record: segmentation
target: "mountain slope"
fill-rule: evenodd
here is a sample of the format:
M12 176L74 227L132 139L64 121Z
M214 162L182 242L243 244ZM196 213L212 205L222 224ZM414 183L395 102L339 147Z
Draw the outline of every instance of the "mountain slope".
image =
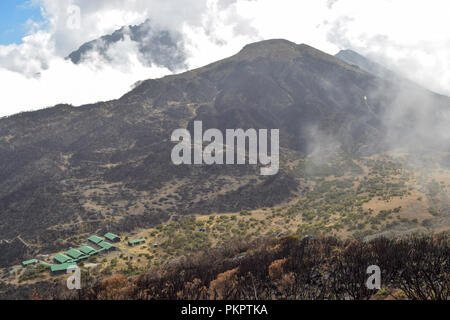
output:
M440 111L449 109L450 99L406 83L397 83L380 78L306 45L298 45L285 40L269 40L248 45L234 56L198 69L160 79L144 81L121 99L74 108L66 104L30 113L24 113L0 120L0 207L0 239L11 241L19 237L32 244L28 251L59 249L63 244L62 240L81 233L109 230L128 231L138 227L152 226L167 219L173 214L228 212L273 206L287 201L304 192L305 182L292 174L290 168L300 158L311 153L316 153L328 146L336 146L352 156L369 155L390 149L387 133L400 132L414 123L438 123ZM248 165L230 166L174 166L170 160L172 131L179 128L191 128L194 120L203 120L204 130L212 127L221 129L252 128L280 129L281 167L277 176L261 177L257 166ZM392 126L384 120L407 92L409 99L402 100L402 106L412 106L423 101L428 107L425 117L412 114ZM17 253L1 256L2 266L17 260L25 249L2 242L2 252ZM411 132L412 137L426 141L430 137Z

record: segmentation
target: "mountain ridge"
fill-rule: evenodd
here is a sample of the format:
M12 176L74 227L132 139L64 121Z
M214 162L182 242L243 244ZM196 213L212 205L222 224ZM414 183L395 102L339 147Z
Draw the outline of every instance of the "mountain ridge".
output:
M398 98L411 87L380 78L306 45L298 45L285 40L268 40L246 46L236 55L194 70L157 79L146 80L119 99L76 107L64 105L0 119L0 157L5 160L0 164L0 234L7 239L22 238L31 243L45 243L41 250L59 249L62 240L80 233L104 230L130 231L137 227L150 226L166 221L174 213L181 214L231 212L279 205L306 191L305 180L296 176L291 169L302 157L319 152L327 145L335 146L353 156L369 156L389 149L386 141L387 127L384 117L398 102ZM203 121L204 129L251 128L280 129L280 144L283 161L279 173L272 177L259 177L257 166L175 166L170 162L171 132L179 128L191 129L195 120ZM450 98L439 98L424 89L403 104L409 106L422 100L433 106L427 116L410 121L437 121L436 112L450 105ZM24 250L3 242L2 252L8 252L0 261L4 265L17 260ZM411 126L409 119L395 123L395 134Z
M111 34L102 36L101 37L87 42L83 44L76 50L70 53L66 58L76 64L83 63L92 59L91 55L97 55L109 62L113 61L115 57L108 51L115 45L128 39L133 43L137 45L140 58L144 65L151 66L154 64L158 66L167 68L171 71L181 70L186 68L186 55L180 34L175 32L153 27L151 20L149 19L138 25L122 27Z

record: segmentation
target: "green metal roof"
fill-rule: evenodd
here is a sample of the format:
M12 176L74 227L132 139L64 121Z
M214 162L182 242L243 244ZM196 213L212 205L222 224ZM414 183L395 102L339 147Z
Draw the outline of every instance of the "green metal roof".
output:
M103 239L97 236L93 235L89 237L88 240L96 244L98 244L98 243L103 241Z
M68 262L72 260L72 258L71 258L66 255L58 253L58 254L55 255L53 259L59 262L60 263L64 263Z
M95 249L89 246L83 246L78 249L85 254L90 254L95 251Z
M98 243L98 245L107 250L108 250L114 247L115 246L105 241L101 241L103 242Z
M50 266L51 272L67 270L68 268L73 266L77 266L77 264L75 263L65 263L61 264L53 265Z
M34 264L38 262L36 259L30 259L32 260L23 261L22 264L24 266L31 265L29 264Z
M110 234L109 232L105 234L104 237L111 241L121 240L120 239L120 237L115 234L111 233Z
M69 256L73 258L77 259L82 256L83 256L83 253L80 251L75 249L71 249L66 252L68 256Z
M145 239L143 238L140 239L132 240L127 243L130 244L136 244L140 243L145 242Z

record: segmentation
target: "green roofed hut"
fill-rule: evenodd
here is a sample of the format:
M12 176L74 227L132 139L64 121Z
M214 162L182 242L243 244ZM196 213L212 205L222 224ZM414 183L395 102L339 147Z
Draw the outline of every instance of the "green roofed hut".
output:
M37 259L32 259L30 260L24 261L22 262L22 266L25 267L31 265L33 265L39 262L38 261Z
M109 233L107 233L103 236L108 240L112 242L120 242L120 237L115 234L111 233L107 232Z
M145 239L144 238L140 238L142 239L139 239L128 241L128 245L131 246L139 245L145 243Z
M107 251L111 250L115 250L116 248L115 246L105 241L103 241L97 244L102 248Z
M90 255L95 254L95 249L89 246L83 246L79 248L79 252L80 251L85 255Z
M93 243L97 245L99 245L97 244L103 241L103 239L95 235L93 235L89 237L88 240Z
M53 275L62 273L66 273L68 268L73 267L77 267L77 264L75 263L62 263L64 264L51 265L50 268L51 272Z
M66 254L74 259L78 259L83 256L85 255L80 251L76 249L71 249L67 251Z
M57 253L52 259L58 263L63 264L67 262L72 262L72 258L64 254Z

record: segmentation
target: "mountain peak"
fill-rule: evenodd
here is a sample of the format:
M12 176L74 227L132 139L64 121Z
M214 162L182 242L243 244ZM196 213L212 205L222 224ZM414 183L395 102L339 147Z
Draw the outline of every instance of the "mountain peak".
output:
M181 42L181 34L177 32L157 28L152 26L151 21L148 19L140 25L134 25L124 26L110 34L105 35L101 37L85 43L76 50L69 54L66 59L70 60L75 64L79 64L91 58L92 53L96 53L106 61L110 62L114 61L115 57L110 51L111 47L128 39L137 45L139 51L142 56L142 60L147 66L155 65L164 67L172 71L181 70L187 67L185 50Z
M341 60L337 59L330 55L306 44L297 44L288 40L282 39L270 39L248 44L242 48L243 49L230 59L235 60L254 60L258 58L268 58L281 61L293 62L298 61L306 56L318 58L322 60L325 60L336 63L341 64Z
M294 57L298 56L300 54L298 45L290 41L282 39L272 39L268 40L265 40L245 45L241 51L235 56L241 59L250 60L261 57L268 57L280 59L285 59L290 60Z
M374 69L380 69L381 66L371 61L365 57L358 53L354 51L349 49L344 49L346 50L340 50L338 54L336 54L336 57L350 64L353 64L358 66L368 72L374 72Z
M296 50L298 45L295 43L285 39L267 39L269 40L264 40L252 43L245 45L241 52L245 51L266 49L272 49L272 50L281 48L290 49Z
M396 73L380 64L369 59L355 51L348 49L340 50L338 54L335 55L335 57L353 66L356 66L365 71L379 77L393 81L402 82L413 84L411 81L397 74Z

